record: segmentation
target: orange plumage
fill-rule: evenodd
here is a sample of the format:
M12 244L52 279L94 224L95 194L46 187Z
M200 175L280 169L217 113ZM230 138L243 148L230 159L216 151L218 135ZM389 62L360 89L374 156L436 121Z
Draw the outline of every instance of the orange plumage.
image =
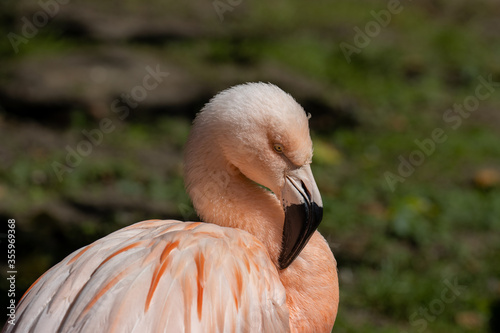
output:
M338 285L336 263L326 240L315 230L322 216L322 201L310 168L312 149L307 115L291 96L271 84L251 83L230 88L214 97L197 116L186 147L185 164L186 187L200 216L205 223L164 220L143 221L117 231L73 253L40 277L24 295L17 308L17 324L5 326L3 332L303 332L331 332L336 316L338 303Z

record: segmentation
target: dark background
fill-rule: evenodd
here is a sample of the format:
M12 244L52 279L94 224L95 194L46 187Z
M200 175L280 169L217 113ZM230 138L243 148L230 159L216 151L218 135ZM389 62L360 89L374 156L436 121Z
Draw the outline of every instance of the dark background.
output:
M0 216L2 244L6 246L7 219L16 218L16 295L17 299L38 276L73 251L121 227L149 218L197 219L182 183L182 151L193 117L208 99L223 88L249 81L273 82L290 93L312 114L311 124L315 150L313 170L324 199L325 215L320 230L329 241L338 261L341 298L335 332L499 332L500 310L500 84L485 85L483 80L500 83L500 4L495 0L387 1L217 1L185 2L179 1L3 0L0 6ZM2 260L1 304L7 305L7 267ZM156 88L144 80L149 70L163 73Z

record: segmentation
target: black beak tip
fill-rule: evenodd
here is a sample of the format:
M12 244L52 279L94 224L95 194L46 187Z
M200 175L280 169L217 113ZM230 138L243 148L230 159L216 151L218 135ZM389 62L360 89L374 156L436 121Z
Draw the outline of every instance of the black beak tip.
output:
M298 205L292 205L287 208L285 214L285 224L283 232L283 248L278 260L280 269L285 269L295 260L307 243L321 222L323 215L323 207L313 202L308 204Z
M323 216L323 207L318 205L314 202L311 204L313 218L312 219L316 225L315 224L314 230L318 227L322 220Z
M278 262L279 264L279 269L282 270L288 267L290 265L286 262L280 257Z

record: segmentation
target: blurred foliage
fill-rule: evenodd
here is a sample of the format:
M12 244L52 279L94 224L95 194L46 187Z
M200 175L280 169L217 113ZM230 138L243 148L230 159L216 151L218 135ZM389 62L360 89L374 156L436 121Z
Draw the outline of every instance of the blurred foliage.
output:
M403 9L348 62L339 46L343 42L354 45L355 26L364 31L367 23L375 20L372 13L387 9L387 1L245 2L224 13L221 23L211 3L200 5L129 0L124 3L87 1L97 11L149 17L180 17L194 36L151 42L136 39L107 41L68 33L66 26L54 22L43 29L16 54L6 38L0 39L1 66L10 66L28 58L49 57L81 50L118 45L165 56L209 85L234 82L234 73L250 73L255 81L270 67L293 73L295 78L324 88L323 99L348 110L357 124L324 129L314 109L309 109L315 146L313 170L323 196L325 211L321 231L329 241L338 261L341 298L335 332L477 332L498 331L500 288L500 94L496 90L455 129L443 120L444 113L475 93L480 76L500 82L500 50L499 7L497 1L401 1ZM0 218L16 218L18 230L18 289L25 290L40 274L74 250L127 224L149 218L197 219L182 184L182 150L194 110L184 110L185 115L171 115L168 109L149 118L122 121L81 163L59 181L53 169L53 162L67 159L66 145L74 147L82 140L82 130L97 128L99 122L78 105L67 111L70 116L69 126L50 126L0 110L1 163L0 168ZM390 187L385 173L397 174L402 159L409 160L413 152L423 150L414 142L429 139L436 128L442 128L447 138L430 154L423 154L423 162L407 177ZM0 10L0 34L19 30L20 11L11 9L35 7L37 3L5 1ZM436 310L449 281L465 287L453 301ZM41 136L53 136L55 143L40 144ZM9 82L9 74L0 70L0 82ZM336 118L337 114L330 110L325 117ZM76 0L67 7L86 4Z

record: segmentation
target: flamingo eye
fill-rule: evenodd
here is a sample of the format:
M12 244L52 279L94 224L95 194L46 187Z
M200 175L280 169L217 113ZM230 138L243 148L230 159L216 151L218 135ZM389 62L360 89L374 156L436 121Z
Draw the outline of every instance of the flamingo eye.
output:
M283 145L281 144L274 144L274 146L273 147L276 152L281 154L282 152L283 154Z

